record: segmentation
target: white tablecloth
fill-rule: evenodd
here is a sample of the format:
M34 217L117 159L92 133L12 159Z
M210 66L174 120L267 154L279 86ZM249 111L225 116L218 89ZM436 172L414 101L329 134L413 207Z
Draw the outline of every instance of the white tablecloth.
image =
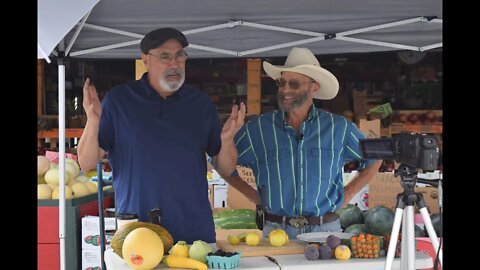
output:
M358 259L353 258L348 260L339 260L335 259L323 260L307 260L303 254L295 254L293 255L289 255L273 256L277 261L281 267L282 270L335 270L361 270L365 269L372 270L383 270L385 266L386 257L382 257L374 259ZM429 268L433 267L433 262L431 257L420 252L416 252L415 267L416 269ZM395 258L392 266L392 270L400 270L400 258ZM243 262L241 260L240 266Z
M291 255L275 255L271 257L276 259L282 270L359 270L363 269L374 270L384 270L386 257L374 259L352 259L343 261L334 259L324 260L317 260L311 261L307 260L303 254L295 254ZM264 256L258 257L242 257L240 260L240 265L234 270L279 270L279 267L275 264L271 262ZM116 254L110 248L105 251L104 258L106 266L108 270L130 270L127 264ZM429 268L433 267L433 262L431 257L420 252L416 252L416 269ZM400 259L396 258L393 263L392 270L400 269ZM167 268L163 263L153 269L163 269Z
M240 259L240 265L233 269L238 270L253 270L251 269L260 270L278 270L278 266L271 262L265 257L244 257ZM109 270L131 270L125 262L117 254L113 252L113 249L107 249L105 252L104 257L106 268ZM162 270L167 269L174 269L172 268L168 268L162 263L155 268L155 270L162 269Z

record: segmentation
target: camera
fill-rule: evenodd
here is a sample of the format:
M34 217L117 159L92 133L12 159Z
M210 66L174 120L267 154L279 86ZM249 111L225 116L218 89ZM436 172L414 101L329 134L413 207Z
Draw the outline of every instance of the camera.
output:
M360 139L360 142L363 158L368 159L392 159L400 163L419 169L430 171L436 170L438 165L439 151L437 144L437 138L430 135L406 132L402 132L388 139Z

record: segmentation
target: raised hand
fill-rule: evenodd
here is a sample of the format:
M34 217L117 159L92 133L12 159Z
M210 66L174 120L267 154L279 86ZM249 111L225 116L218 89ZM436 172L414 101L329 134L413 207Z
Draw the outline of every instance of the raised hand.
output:
M95 86L92 84L90 84L90 80L91 79L87 78L84 84L83 91L83 107L86 113L87 117L87 119L92 119L97 120L99 121L102 111L101 105Z
M243 125L244 123L246 108L245 104L242 102L239 109L239 105L233 105L232 108L231 113L229 117L224 124L222 130L221 137L222 141L230 140L234 140L233 139L234 136Z

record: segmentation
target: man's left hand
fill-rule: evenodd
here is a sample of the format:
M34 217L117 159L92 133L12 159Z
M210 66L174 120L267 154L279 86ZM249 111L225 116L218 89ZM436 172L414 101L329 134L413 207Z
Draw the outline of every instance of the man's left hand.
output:
M233 139L234 136L243 125L244 123L246 108L245 104L242 102L240 105L240 107L237 105L232 106L231 114L224 124L222 129L221 136L222 141L234 140Z

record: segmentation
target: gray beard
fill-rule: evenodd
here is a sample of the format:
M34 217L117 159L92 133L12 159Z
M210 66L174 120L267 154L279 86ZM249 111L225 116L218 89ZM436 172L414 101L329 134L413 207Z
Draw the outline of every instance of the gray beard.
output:
M183 84L185 80L185 77L183 73L179 72L178 75L180 76L180 80L176 82L174 81L167 81L166 77L167 78L169 74L170 75L167 71L163 76L159 78L159 84L161 88L168 92L174 92L178 90Z
M294 102L286 106L283 103L285 96L284 94L281 94L277 92L277 103L279 108L284 112L288 113L295 110L300 107L307 101L308 97L308 90L301 92L298 93L294 95L295 100Z

